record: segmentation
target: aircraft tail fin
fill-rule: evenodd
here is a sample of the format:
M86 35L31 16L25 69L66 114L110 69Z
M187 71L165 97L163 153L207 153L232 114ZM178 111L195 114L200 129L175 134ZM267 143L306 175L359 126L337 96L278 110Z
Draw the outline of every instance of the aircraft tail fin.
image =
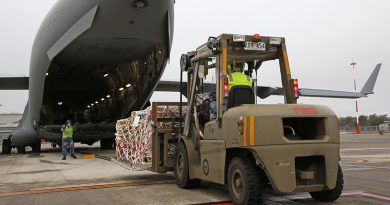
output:
M364 86L360 92L360 93L365 95L372 94L374 93L374 89L379 72L382 64L381 63L377 64Z

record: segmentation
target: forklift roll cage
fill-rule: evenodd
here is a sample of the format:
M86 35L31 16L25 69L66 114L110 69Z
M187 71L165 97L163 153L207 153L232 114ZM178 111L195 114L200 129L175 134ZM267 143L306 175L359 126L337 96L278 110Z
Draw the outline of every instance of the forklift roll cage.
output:
M257 72L263 62L271 60L279 60L281 79L284 92L284 99L286 104L297 104L297 97L294 91L294 81L291 76L290 66L285 42L285 38L277 37L262 36L255 34L254 36L246 35L223 34L218 37L210 37L207 42L199 47L194 51L188 53L181 58L181 83L183 83L183 72L187 70L188 74L187 95L190 99L188 102L190 110L193 106L194 98L196 90L196 86L203 83L202 77L208 73L208 69L215 68L216 83L217 117L219 120L227 109L228 95L228 91L224 88L227 82L228 68L228 64L233 65L238 62L247 63L250 77L252 77L253 71ZM265 50L246 50L245 47L246 42L253 43L261 42L265 46ZM188 133L188 125L185 125L185 133ZM256 82L253 88L256 94ZM181 89L181 94L183 94L183 89ZM203 72L200 76L199 71ZM182 97L179 101L182 102ZM194 78L197 74L198 76Z

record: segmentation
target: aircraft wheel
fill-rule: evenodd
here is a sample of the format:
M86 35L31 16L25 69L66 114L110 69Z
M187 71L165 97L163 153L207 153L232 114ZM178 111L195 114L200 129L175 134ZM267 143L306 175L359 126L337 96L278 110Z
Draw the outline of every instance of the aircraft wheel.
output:
M101 139L100 141L101 149L115 149L115 139Z
M262 190L261 175L257 167L251 161L237 157L235 157L230 161L228 169L228 189L233 201L233 204L241 205L242 204L262 204Z
M187 152L184 143L180 142L176 148L175 157L175 162L174 173L177 186L184 189L194 188L199 186L201 181L198 179L190 179L189 176L189 164Z
M342 169L341 168L339 164L338 166L338 170L336 186L334 189L322 191L314 192L310 192L311 197L317 201L326 202L332 202L338 199L341 195L343 190L343 186L344 182Z
M35 153L40 153L41 151L41 144L39 140L38 142L31 146L32 148L32 152Z
M23 154L26 153L26 147L20 146L18 146L17 149L19 154Z
M5 139L3 140L2 149L2 154L11 154L12 147L11 145L11 141L7 139Z

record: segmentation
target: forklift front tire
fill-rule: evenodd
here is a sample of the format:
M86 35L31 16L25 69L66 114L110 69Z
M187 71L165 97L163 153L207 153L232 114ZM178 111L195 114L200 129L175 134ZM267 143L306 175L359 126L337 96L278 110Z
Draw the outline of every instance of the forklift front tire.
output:
M194 188L198 187L200 184L200 180L198 179L190 179L189 176L189 164L187 151L185 147L184 143L180 142L176 147L175 162L174 172L176 183L179 188L187 189Z

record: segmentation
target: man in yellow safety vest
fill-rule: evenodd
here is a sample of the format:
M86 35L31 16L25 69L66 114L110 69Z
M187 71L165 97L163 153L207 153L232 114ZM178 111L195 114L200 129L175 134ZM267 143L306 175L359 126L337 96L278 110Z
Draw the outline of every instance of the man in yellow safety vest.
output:
M72 125L71 122L71 120L67 120L65 125L62 126L61 130L63 134L62 135L62 152L63 156L62 160L66 160L67 152L68 147L69 147L71 154L71 155L75 160L77 157L75 155L73 138L73 134L75 130Z
M235 63L235 65L232 72L227 74L228 80L229 89L230 91L232 87L240 85L252 87L253 83L253 79L249 76L244 74L243 72L244 68L244 64L242 63Z

